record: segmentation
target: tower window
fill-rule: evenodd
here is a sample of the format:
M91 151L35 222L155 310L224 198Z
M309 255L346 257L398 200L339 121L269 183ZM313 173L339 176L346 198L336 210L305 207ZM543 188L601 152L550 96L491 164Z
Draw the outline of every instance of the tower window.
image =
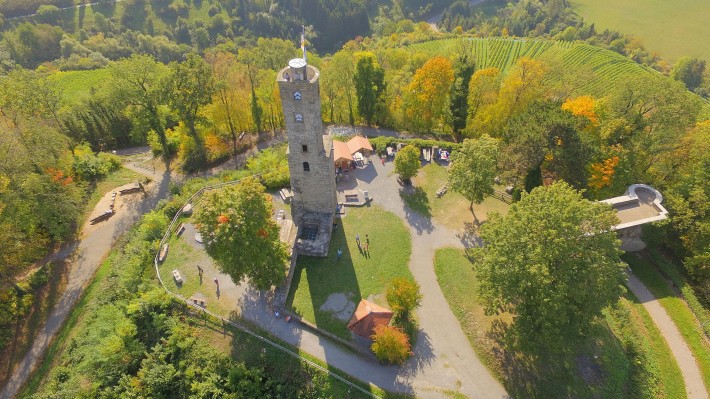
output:
M309 172L310 171L310 167L308 162L303 162L303 169L305 172Z
M302 147L302 151L304 152L308 152L308 148L307 145L303 144Z

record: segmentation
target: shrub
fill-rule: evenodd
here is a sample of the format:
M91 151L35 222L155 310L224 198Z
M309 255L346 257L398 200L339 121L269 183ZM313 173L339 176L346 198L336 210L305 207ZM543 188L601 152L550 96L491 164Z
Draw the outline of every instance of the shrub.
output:
M402 180L407 180L417 175L418 170L421 165L421 162L419 158L419 149L410 144L398 151L394 160L395 172L399 175Z
M381 362L395 364L402 364L411 354L411 347L408 336L398 328L390 326L379 326L374 329L373 342L371 348L377 359Z
M400 314L406 318L408 318L409 313L415 309L420 305L422 297L419 285L414 281L404 278L397 278L392 280L386 292L386 299L392 310Z
M290 179L288 161L284 149L280 148L274 149L270 148L260 152L257 156L250 158L247 162L247 169L254 174L260 174L265 187L273 189L288 186Z

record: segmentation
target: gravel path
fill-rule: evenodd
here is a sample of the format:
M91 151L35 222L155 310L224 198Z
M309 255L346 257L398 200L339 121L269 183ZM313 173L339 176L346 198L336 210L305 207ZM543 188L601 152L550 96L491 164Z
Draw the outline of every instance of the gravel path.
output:
M680 368L685 384L688 399L708 399L708 394L703 383L702 376L694 357L692 353L672 320L654 296L635 275L629 273L628 286L633 293L641 302L648 312L668 344Z

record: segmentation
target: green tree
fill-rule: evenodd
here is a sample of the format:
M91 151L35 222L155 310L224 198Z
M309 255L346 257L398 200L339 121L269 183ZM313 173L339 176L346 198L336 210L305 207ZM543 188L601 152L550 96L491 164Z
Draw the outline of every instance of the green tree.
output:
M374 53L359 53L355 55L358 59L354 76L355 91L356 91L358 103L358 111L361 117L365 118L367 125L370 126L372 121L381 105L382 98L385 89L384 70L378 63Z
M452 190L460 193L470 201L470 209L473 213L473 202L480 204L487 195L493 195L499 151L499 141L485 134L480 139L465 139L460 149L452 153L452 161L449 169L448 180Z
M395 172L399 175L402 180L408 180L417 175L419 167L422 165L419 156L419 149L412 144L406 146L396 153L395 160L394 159Z
M392 310L400 314L404 319L408 319L411 312L420 305L422 298L419 285L414 281L404 278L397 278L392 280L386 291L386 298L388 303Z
M115 98L133 109L138 120L143 121L157 136L161 146L163 159L169 169L170 158L175 154L171 153L165 130L164 116L161 110L161 80L167 71L162 65L154 60L151 56L134 54L130 58L111 63L110 70L115 82L114 87Z
M264 188L255 178L246 178L237 185L214 191L205 195L195 215L201 235L206 238L206 247L207 251L223 272L230 275L236 284L247 277L252 285L260 289L267 289L282 282L285 276L285 265L287 254L284 244L279 241L279 232L278 227L272 217L273 206L267 199Z
M180 119L185 125L189 134L194 142L194 149L192 154L186 154L188 158L185 166L189 169L205 167L207 157L203 139L196 126L201 119L199 112L202 107L210 103L215 90L215 83L210 66L198 55L191 53L184 62L169 64L170 72L164 80L164 91L168 104L178 115Z
M395 364L402 364L411 354L411 345L408 336L398 328L391 326L380 326L375 327L372 338L373 342L371 348L377 359L381 362Z
M513 204L505 217L495 214L481 227L481 237L486 244L474 250L476 276L480 284L480 296L488 313L506 311L513 314L513 331L523 347L532 348L563 349L564 345L583 335L604 308L615 303L623 293L624 265L619 258L619 242L612 228L619 221L609 205L584 199L581 194L562 181L549 186L536 188L529 194L524 193L520 202Z
M699 87L702 83L706 64L705 60L688 57L682 57L675 64L671 72L671 77L674 79L684 83L687 88L692 91Z

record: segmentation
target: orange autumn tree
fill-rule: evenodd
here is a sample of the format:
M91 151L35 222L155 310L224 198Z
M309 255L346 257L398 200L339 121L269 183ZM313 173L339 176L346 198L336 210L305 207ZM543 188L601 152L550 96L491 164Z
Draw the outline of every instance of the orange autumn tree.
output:
M412 128L417 130L430 131L439 124L444 125L449 108L449 99L454 77L453 65L449 59L442 57L434 57L426 62L423 66L416 71L412 81L405 90L405 114Z
M591 164L592 174L588 184L590 188L599 189L611 185L612 180L615 172L615 169L621 159L617 156L613 156L599 163Z
M373 342L371 348L377 359L381 362L395 364L402 364L411 354L411 345L408 336L398 328L391 326L386 326L380 325L374 328L374 333L372 337Z
M576 116L583 116L589 120L593 125L597 125L599 121L598 115L597 115L595 110L597 103L593 97L589 96L579 96L579 97L567 99L561 106L562 109L571 113Z

